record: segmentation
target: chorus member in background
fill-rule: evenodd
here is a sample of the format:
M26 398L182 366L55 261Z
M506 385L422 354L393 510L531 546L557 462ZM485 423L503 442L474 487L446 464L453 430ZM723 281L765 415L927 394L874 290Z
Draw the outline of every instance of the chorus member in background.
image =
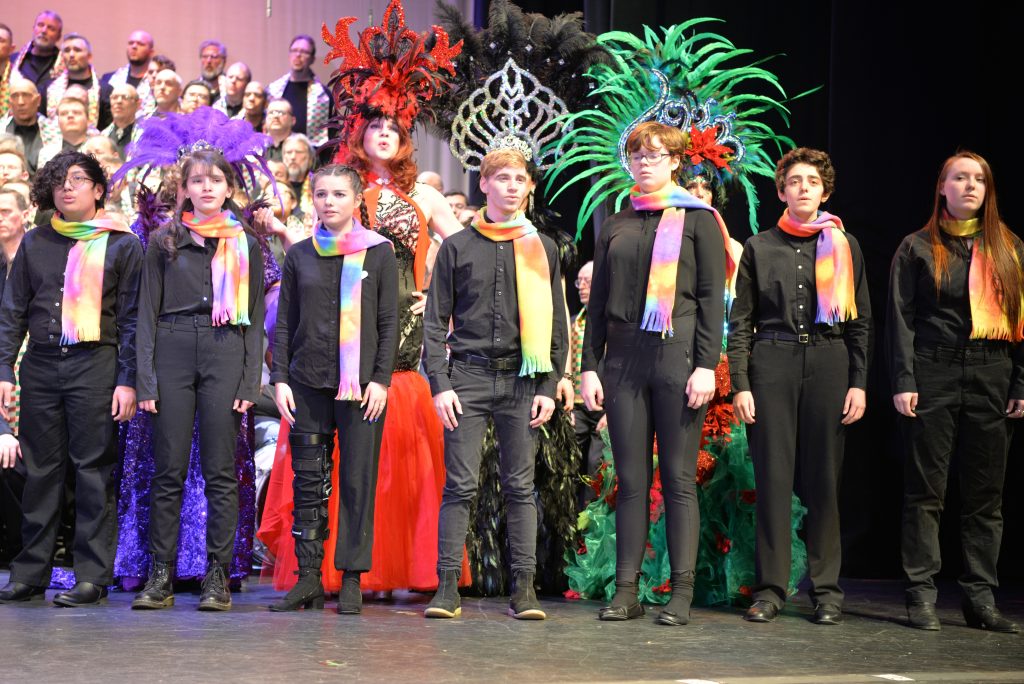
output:
M1024 245L1000 219L992 170L985 159L971 152L961 152L944 161L937 183L932 214L925 227L905 237L893 259L890 277L887 353L892 377L893 402L899 414L905 449L902 560L907 585L906 600L909 625L918 629L939 630L940 623L935 611L937 591L934 579L940 568L939 528L951 462L957 460L961 505L960 526L963 566L959 581L963 594L962 610L969 627L1016 634L1020 628L997 611L993 591L998 586L997 568L1003 529L1001 505L1012 422L1024 416L1024 346L1021 342L1024 319Z

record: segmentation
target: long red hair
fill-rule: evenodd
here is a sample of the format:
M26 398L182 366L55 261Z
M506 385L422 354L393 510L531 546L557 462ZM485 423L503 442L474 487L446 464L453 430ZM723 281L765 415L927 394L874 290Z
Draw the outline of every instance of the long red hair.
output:
M413 157L415 151L410 131L392 119L388 119L395 127L399 136L399 145L394 157L385 164L396 186L405 193L410 193L413 189L418 173L418 169ZM364 119L352 132L348 140L348 154L345 162L359 171L365 179L374 166L363 146L363 141L366 130L375 119Z
M945 160L937 181L932 215L925 226L929 236L933 256L935 287L939 290L942 280L949 277L949 252L942 240L940 222L946 211L946 199L940 192L954 162L962 157L978 162L983 172L985 185L985 197L977 217L982 228L982 238L986 251L991 257L994 267L995 289L1000 294L1001 304L1009 323L1010 330L1018 330L1022 318L1021 299L1024 288L1024 276L1015 251L1014 236L999 215L995 185L991 167L983 157L973 152L962 150Z

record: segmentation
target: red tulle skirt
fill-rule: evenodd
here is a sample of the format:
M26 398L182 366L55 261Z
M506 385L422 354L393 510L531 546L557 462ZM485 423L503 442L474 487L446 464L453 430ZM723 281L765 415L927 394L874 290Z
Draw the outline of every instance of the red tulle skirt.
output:
M383 591L394 589L435 589L438 581L436 572L438 517L445 477L442 425L434 410L427 381L415 371L404 371L393 374L384 427L377 485L371 570L361 576L363 590ZM264 568L261 576L272 579L275 590L288 590L295 584L297 564L291 532L293 503L291 455L288 443L289 425L282 423L258 536L275 559L273 566ZM337 525L331 524L332 533L326 543L322 571L324 588L335 593L341 586L341 572L334 567ZM338 448L334 448L333 491L329 501L329 521L336 521L338 512ZM469 586L471 582L468 560L464 554L460 585Z

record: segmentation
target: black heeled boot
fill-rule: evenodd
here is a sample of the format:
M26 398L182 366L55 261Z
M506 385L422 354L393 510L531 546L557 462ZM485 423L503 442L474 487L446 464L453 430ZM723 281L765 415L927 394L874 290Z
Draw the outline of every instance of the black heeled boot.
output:
M174 599L172 575L173 563L158 561L153 557L148 578L144 588L134 598L131 605L133 610L146 609L159 609L174 606Z
M320 568L300 568L296 573L299 578L295 586L279 601L269 606L270 612L283 612L296 611L301 607L307 609L324 609L325 594L322 584L322 578Z
M624 621L641 617L645 614L645 610L638 600L638 594L640 573L637 573L634 581L630 582L616 581L616 592L609 605L599 610L599 619L603 621Z
M694 577L692 572L684 573L671 573L671 582L672 592L670 600L659 613L656 623L666 625L679 626L688 624L693 593Z
M342 585L339 594L337 609L337 614L361 614L362 598L360 583L361 579L361 573L349 571L345 571L343 576Z

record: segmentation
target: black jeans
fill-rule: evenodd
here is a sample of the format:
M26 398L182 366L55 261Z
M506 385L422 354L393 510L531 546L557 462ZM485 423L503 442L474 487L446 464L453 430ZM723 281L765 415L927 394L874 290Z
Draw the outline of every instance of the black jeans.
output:
M151 491L150 548L158 561L172 563L176 560L183 486L188 470L194 425L197 415L200 458L207 502L206 548L208 554L228 568L232 560L238 513L238 484L235 468L235 451L242 415L232 410L242 375L244 354L243 333L237 326L213 326L197 323L203 319L179 316L172 322L158 322L154 360L159 394L158 413L153 416L153 443L155 468Z
M610 328L602 379L613 459L619 484L616 506L616 580L633 582L640 571L647 544L651 487L653 476L653 444L657 434L659 456L658 460L664 500L669 561L673 573L692 573L695 567L699 536L699 511L696 490L696 464L702 425L706 407L696 410L688 408L685 388L692 369L691 348L694 330L676 330L676 337L664 340L658 335L631 330L618 334Z
M581 454L580 476L594 475L602 462L604 443L596 428L597 424L604 413L603 411L588 411L582 403L578 403L573 407L574 430ZM578 503L580 511L597 496L589 485L581 484L579 490Z
M11 580L35 586L47 586L50 581L52 558L63 505L66 471L69 465L74 468L76 515L74 547L75 580L104 585L112 583L112 569L117 537L116 498L113 475L117 457L116 428L110 412L117 371L117 349L109 345L80 344L61 348L54 354L28 350L21 365L21 413L20 436L26 477L23 492L23 549L12 563Z
M962 505L960 523L963 569L959 581L966 598L976 605L994 604L993 590L997 585L997 567L1003 526L1001 503L1012 425L1005 415L1012 364L1008 345L995 343L956 348L940 347L915 351L915 376L919 397L916 418L900 417L905 446L902 558L909 600L934 602L937 595L934 579L940 568L939 529L951 460L957 458Z
M337 389L311 388L294 381L290 385L295 401L295 422L292 428L293 487L296 519L293 533L310 528L302 523L300 511L321 509L321 514L326 515L325 477L329 483L333 433L337 428L339 444L339 505L335 567L341 570L365 572L371 568L372 556L375 499L379 460L385 413L373 424L364 420L365 407L361 409L359 401L335 401ZM320 566L314 560L316 550L309 547L319 544L322 559L322 540L326 534L322 537L304 540L301 534L296 534L296 553L302 567ZM299 436L321 435L320 444L300 444ZM318 470L301 468L300 461L313 462L319 466Z
M756 549L757 583L753 590L753 600L767 600L781 607L786 599L791 570L792 496L795 491L808 509L804 524L813 603L842 605L843 593L837 582L842 558L837 494L845 441L845 428L841 423L844 400L848 390L848 350L841 338L808 344L778 341L755 341L749 364L749 378L756 409L755 422L747 427L756 485Z
M460 570L468 527L469 508L477 492L482 451L488 416L493 417L499 450L501 490L505 501L512 571L536 571L537 510L534 494L534 471L539 437L538 430L529 426L531 408L536 388L535 379L518 377L515 371L493 371L453 361L450 371L450 378L463 410L463 415L457 415L458 425L454 431L445 430L445 463L447 474L439 516L438 553L438 571Z

